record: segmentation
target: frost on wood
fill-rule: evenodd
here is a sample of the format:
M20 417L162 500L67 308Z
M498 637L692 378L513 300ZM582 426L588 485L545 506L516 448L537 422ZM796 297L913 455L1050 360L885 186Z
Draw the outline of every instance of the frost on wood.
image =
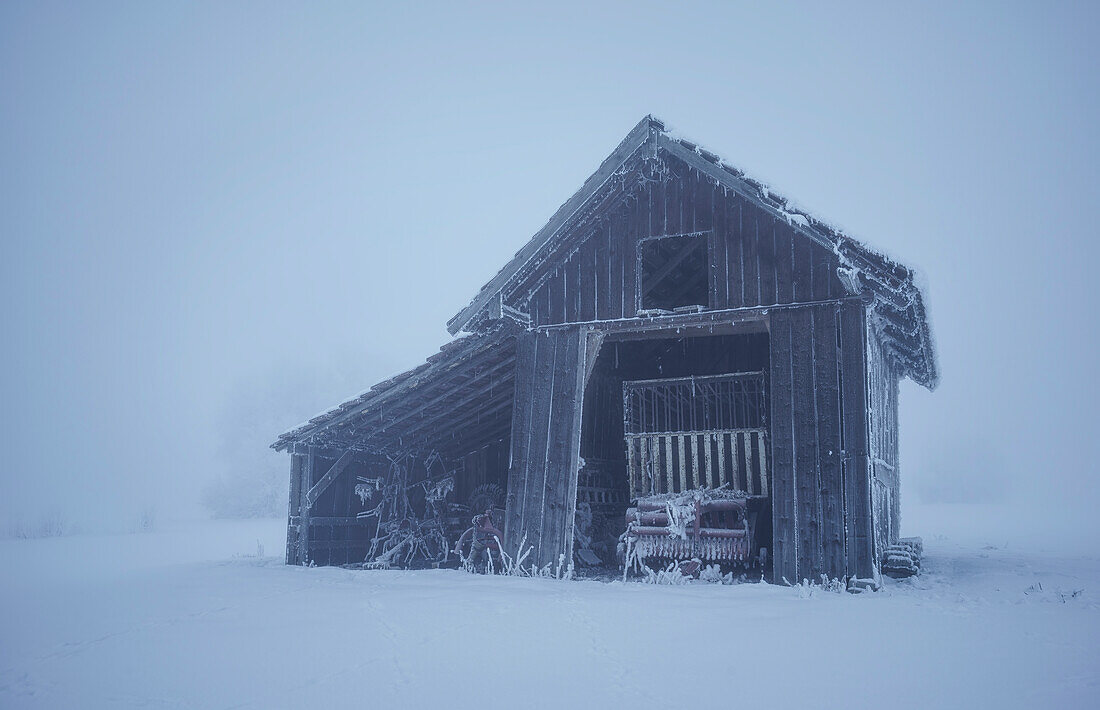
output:
M520 543L516 556L512 557L506 552L501 540L496 540L499 546L500 564L498 569L491 554L488 558L488 573L505 576L539 578L563 580L571 580L574 575L574 566L572 560L567 559L564 553L559 556L556 566L548 563L542 567L532 564L526 566L526 562L534 547L528 544L525 535Z
M443 522L446 496L454 489L454 477L452 472L442 470L442 459L433 452L424 463L430 475L426 479L410 483L408 479L413 457L409 454L391 456L389 474L384 478L360 478L354 490L364 503L375 502L374 507L357 515L359 519L372 519L376 521L376 530L365 561L371 567L409 566L415 562L432 563L447 561L450 547ZM418 510L410 501L410 493L418 492L423 501ZM438 475L432 476L433 469Z
M894 578L904 578L920 574L921 560L923 553L923 540L919 537L911 537L909 538L901 538L898 543L887 547L884 552L882 564L882 573Z

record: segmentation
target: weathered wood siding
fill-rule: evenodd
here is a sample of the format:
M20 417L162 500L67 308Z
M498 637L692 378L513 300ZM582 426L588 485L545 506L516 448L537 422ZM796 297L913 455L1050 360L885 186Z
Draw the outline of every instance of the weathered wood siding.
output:
M461 472L456 478L454 497L456 501L465 503L479 486L486 484L498 484L503 491L507 482L509 447L509 440L505 439L487 444L461 457Z
M876 565L873 555L868 428L868 411L866 341L866 310L862 303L849 301L841 305L838 319L842 421L843 467L845 498L846 552L848 577L867 578L873 576Z
M774 311L770 318L771 441L773 468L773 572L775 581L818 580L821 574L840 579L849 576L867 576L871 573L868 477L863 313L862 304L849 302L817 305Z
M530 313L534 325L619 319L636 315L637 308L638 242L647 237L705 232L709 237L711 309L719 309L823 301L845 295L836 273L837 257L828 249L795 232L790 225L670 158L668 163L675 174L666 181L647 183L593 224L582 226L583 241L570 253L549 259L546 266L527 280L509 300L511 306Z
M898 398L900 378L895 367L888 358L881 341L873 326L869 325L867 332L869 418L869 451L872 470L872 506L875 558L880 563L885 546L896 542L900 533L900 474L898 450Z
M533 549L526 562L540 566L557 563L564 553L567 564L572 558L573 532L579 463L582 403L589 335L585 328L571 327L545 332L530 332L520 335L517 345L515 403L513 414L511 453L506 504L505 545L508 553L518 553L521 542Z
M378 462L369 462L359 457L353 457L331 481L310 505L307 499L307 492L317 484L336 462L341 453L304 446L305 453L294 453L291 457L290 494L286 556L286 564L307 565L311 563L318 565L343 564L362 561L369 547L374 528L373 522L358 521L355 515L364 508L354 492L358 475L377 475L385 468Z
M508 305L530 314L533 327L606 321L635 317L638 309L638 243L653 236L702 233L708 235L710 292L708 310L769 307L769 367L773 570L776 581L873 575L876 563L874 523L896 527L897 478L890 479L883 463L894 459L869 438L896 429L896 373L875 373L882 381L868 382L874 355L869 356L866 305L850 297L837 277L838 258L832 251L796 232L791 225L666 155L668 178L629 188L625 197L579 227L570 249L549 258L506 298ZM522 434L551 415L535 394L530 408L518 400L513 427L513 463L509 501L516 497L509 520L528 520L508 535L516 543L524 531L556 555L564 535L531 523L524 507L539 504L529 493L513 492L513 484L530 483L530 473L519 476L517 460L530 467L527 448L545 453L553 435L534 433L533 445ZM558 368L549 364L567 344L544 341L551 354L531 355L540 379L526 384L517 378L517 399L525 387L548 389L547 377ZM885 406L871 430L869 408ZM551 501L566 487L552 479ZM579 334L566 339L581 342Z

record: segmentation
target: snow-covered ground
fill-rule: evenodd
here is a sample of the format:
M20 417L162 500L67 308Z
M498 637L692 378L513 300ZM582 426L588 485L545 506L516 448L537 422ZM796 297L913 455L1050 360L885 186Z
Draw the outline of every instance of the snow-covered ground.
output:
M1086 552L1048 553L1008 540L994 541L925 533L925 573L915 580L889 583L879 594L856 596L759 584L670 586L479 577L453 571L387 572L283 567L283 520L194 524L143 534L0 541L0 708L21 708L548 707L1011 708L1100 706L1100 556Z

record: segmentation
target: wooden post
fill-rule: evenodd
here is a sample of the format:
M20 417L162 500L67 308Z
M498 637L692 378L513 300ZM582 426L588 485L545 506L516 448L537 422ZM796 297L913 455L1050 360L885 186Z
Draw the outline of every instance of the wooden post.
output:
M298 545L300 522L300 515L302 500L301 493L302 471L304 464L304 457L298 454L291 454L290 489L288 511L288 519L285 564L290 565L301 564L298 559Z
M848 302L839 307L841 398L843 405L842 427L844 444L843 461L843 476L845 491L845 546L848 577L872 578L876 566L873 556L873 540L871 528L871 475L868 451L868 412L865 328L866 320L863 304Z
M629 475L631 496L635 496L640 489L640 485L636 458L635 457L635 437L627 437L627 444L628 467Z
M769 491L768 482L767 449L763 432L757 436L759 447L758 453L760 473L760 495L767 496Z
M299 517L298 551L297 558L297 564L309 566L309 553L310 509L307 499L303 496ZM316 456L315 447L310 446L308 454L305 458L305 462L301 469L301 490L308 492L312 484L313 472L316 462Z
M688 437L691 442L691 453L694 487L699 488L707 487L700 475L699 458L699 441L700 437L697 433Z
M717 488L712 460L712 442L713 434L709 433L703 433L702 438L705 449L705 464L706 474L710 488Z
M679 447L676 451L676 468L680 469L680 491L687 491L687 463L684 459L684 435L681 434L678 441Z
M668 435L661 437L664 439L665 459L665 467L667 492L673 492L673 483L675 479L673 456L672 435Z
M725 461L725 442L726 434L720 431L717 435L718 459L718 474L719 486L726 482L725 470L726 472Z
M736 490L739 486L738 441L752 435L744 432L736 432L730 434L730 439L731 461L732 466L731 471L731 478L732 488ZM746 485L744 489L747 492L751 492L751 482L746 479Z

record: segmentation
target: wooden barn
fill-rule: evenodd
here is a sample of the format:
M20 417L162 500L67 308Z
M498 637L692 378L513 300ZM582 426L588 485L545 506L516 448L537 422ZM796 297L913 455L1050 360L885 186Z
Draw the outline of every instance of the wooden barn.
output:
M797 209L711 152L667 131L660 121L646 116L573 195L447 325L456 338L421 365L384 382L279 437L272 447L292 455L287 564L439 562L472 512L498 506L508 553L528 548L528 562L541 566L572 560L615 567L629 516L669 522L662 512L646 513L641 501L671 499L698 491L722 491L752 525L751 557L771 580L873 578L899 530L898 387L903 376L931 389L938 381L937 363L922 296L909 269L869 249Z

